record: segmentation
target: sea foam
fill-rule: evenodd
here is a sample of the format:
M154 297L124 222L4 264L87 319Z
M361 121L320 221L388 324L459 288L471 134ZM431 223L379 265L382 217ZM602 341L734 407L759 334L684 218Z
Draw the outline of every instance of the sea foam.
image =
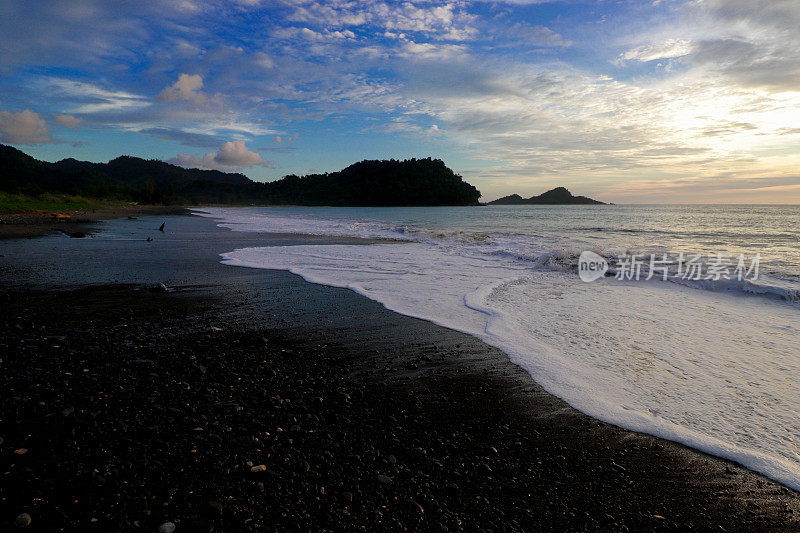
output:
M573 252L556 253L538 265L525 254L488 250L458 235L445 238L365 245L312 245L248 248L225 253L222 261L229 265L292 271L310 282L349 288L395 311L473 335L505 352L543 387L588 415L626 428L663 437L742 464L800 491L800 398L796 393L800 372L800 320L796 304L747 296L743 291L714 292L677 284L653 281L635 283L605 279L589 284L581 283L574 272L552 266L572 261ZM395 232L391 225L345 222L330 224L334 231L359 231L363 237ZM320 230L317 221L291 223L307 232ZM253 220L251 229L270 225Z

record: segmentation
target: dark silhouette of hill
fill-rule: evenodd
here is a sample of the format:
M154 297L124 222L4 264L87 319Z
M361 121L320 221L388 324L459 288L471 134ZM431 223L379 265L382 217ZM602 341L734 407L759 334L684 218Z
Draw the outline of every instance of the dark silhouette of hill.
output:
M439 159L427 159L393 160L386 161L368 160L353 164L338 172L327 174L315 174L302 177L291 175L267 185L271 203L281 204L377 206L410 205L426 206L433 205L476 205L481 193L473 186L465 182Z
M605 205L604 203L584 196L573 196L571 192L563 187L557 187L540 195L525 199L518 194L514 194L489 202L488 205L567 205L571 204L590 205Z
M187 203L199 204L218 203L228 204L369 206L434 205L476 205L481 193L447 167L441 160L428 158L399 161L362 161L337 172L302 176L290 175L276 181L265 183L256 182L239 173L227 173L214 170L187 169L161 161L122 156L105 163L96 163L67 159L54 163L42 162L10 146L0 145L0 191L38 195L45 192L80 195L86 197L166 204Z

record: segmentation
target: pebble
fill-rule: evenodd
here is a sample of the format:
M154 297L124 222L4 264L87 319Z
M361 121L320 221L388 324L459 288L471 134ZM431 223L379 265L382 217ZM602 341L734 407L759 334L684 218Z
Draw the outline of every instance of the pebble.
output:
M233 530L268 531L337 522L342 529L435 529L531 530L551 519L553 530L596 529L605 522L602 514L583 515L568 487L584 479L581 467L573 472L564 454L583 466L597 460L568 453L569 446L517 448L528 441L484 418L476 402L477 418L458 410L439 427L428 422L429 414L452 408L437 392L419 401L363 384L344 362L329 365L326 357L279 357L282 339L268 350L258 334L191 335L178 343L161 323L133 328L121 337L102 320L84 330L89 346L57 365L31 343L17 367L20 378L0 382L20 396L16 401L36 416L27 417L17 435L32 435L21 442L13 435L3 451L13 454L15 445L37 445L36 452L14 455L20 465L5 479L5 489L18 478L37 482L19 486L27 503L42 495L36 503L37 526L13 526L13 513L35 508L7 503L12 512L0 521L0 531L59 530L96 516L95 529L124 512L124 529L134 525L142 532ZM635 486L612 493L613 529L622 531L634 524L674 527L690 516L675 514L671 505L654 504ZM620 476L610 464L614 446L598 463L597 476L587 476L589 489L597 494L618 485ZM40 428L38 415L75 407L69 417ZM750 507L740 529L759 530L758 508ZM165 486L149 483L157 473L181 488L164 499ZM65 451L57 468L48 469L50 448ZM695 529L703 529L720 515L706 518L698 507ZM769 513L768 519L785 526L793 519ZM518 502L508 500L505 488L526 495ZM209 323L192 324L190 331L206 332ZM209 480L192 479L199 465ZM207 365L203 378L191 365ZM68 484L74 473L87 482ZM197 456L185 457L185 449L196 449ZM13 316L5 321L7 331L14 325ZM147 447L132 446L145 437ZM699 501L708 507L714 496ZM625 502L622 492L636 496ZM500 461L499 447L509 462ZM563 442L558 425L556 443Z
M169 288L163 283L159 283L154 285L149 289L153 292L155 292L162 293L169 292Z
M15 523L16 527L21 528L26 528L30 526L32 521L31 516L27 513L23 513L16 516Z
M408 499L408 505L411 511L412 511L418 514L419 516L424 515L424 509L419 503L412 499Z

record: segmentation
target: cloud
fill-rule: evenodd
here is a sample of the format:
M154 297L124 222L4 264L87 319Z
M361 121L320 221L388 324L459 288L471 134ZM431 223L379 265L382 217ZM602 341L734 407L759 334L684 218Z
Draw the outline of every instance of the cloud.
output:
M221 141L217 136L200 133L194 133L175 128L159 127L151 127L138 130L141 132L160 139L175 141L183 145L188 146L204 148L215 148L219 146Z
M747 123L731 121L720 121L720 123L701 128L701 134L705 136L716 136L733 135L752 130L757 130L758 126L751 123Z
M438 3L394 2L390 4L383 2L362 2L334 1L322 2L313 1L309 2L286 2L293 11L287 18L291 21L333 29L339 29L347 27L360 28L364 27L377 28L390 33L424 33L428 37L439 40L461 41L474 39L480 34L474 26L476 16L469 13L463 3L454 1Z
M278 136L273 137L273 141L278 144L283 144L284 142L288 143L297 140L299 137L299 133L292 134L294 135L284 137Z
M293 12L286 18L293 22L310 22L328 25L332 27L353 26L359 26L364 24L371 18L371 14L357 4L345 5L339 5L335 2L310 2L286 2L293 8Z
M550 3L553 3L559 0L474 0L480 2L502 3L516 5L534 5Z
M766 2L753 2L749 0L705 0L699 3L701 9L708 9L717 18L737 23L746 22L756 26L767 26L794 32L800 24L800 7L795 0L770 0Z
M439 137L443 132L437 124L428 125L416 123L412 117L399 116L401 117L394 117L390 123L386 124L381 124L367 129L364 131L373 131L382 133L397 134L412 138L427 137Z
M514 40L516 44L527 46L556 47L567 47L573 45L572 41L564 38L559 34L544 26L534 26L524 23L518 22L509 27L502 30L502 36L505 38L510 38Z
M224 143L219 151L206 154L202 156L196 156L182 153L167 162L187 168L197 168L211 170L231 171L231 167L242 167L263 166L269 168L273 168L273 164L265 160L257 153L249 150L246 146L244 141L232 141Z
M0 141L12 144L37 144L51 142L52 140L49 130L45 121L36 113L28 109L15 113L5 110L0 113Z
M84 121L84 119L76 117L72 115L57 115L55 118L56 122L61 125L69 128L74 129L78 128Z
M275 67L275 63L273 59L267 54L263 52L258 52L254 54L254 62L259 66L265 69L271 69Z
M642 197L657 186L683 191L688 180L714 176L719 183L754 170L797 168L800 115L800 6L796 0L680 0L636 2L592 2L592 10L571 9L574 2L560 1L546 8L518 7L543 1L396 0L239 0L236 4L210 0L153 0L144 4L75 0L70 2L0 3L0 99L19 109L49 109L84 119L83 126L117 132L136 142L135 132L197 148L198 155L181 154L184 164L213 169L249 165L268 150L289 154L292 146L283 132L306 131L314 121L321 161L344 157L328 139L345 139L347 156L357 157L368 148L352 136L367 132L392 138L391 149L406 150L414 144L396 133L433 143L462 163L470 158L486 194L514 192L522 183L539 190L544 184L598 183L585 189L623 194L626 183L641 183ZM53 71L70 72L70 80L42 76ZM254 146L273 145L260 151L249 151L241 139ZM221 149L225 140L239 141L243 145ZM48 32L29 32L34 23L48 28ZM224 104L216 105L218 90L225 95ZM152 141L142 141L138 149L148 150ZM53 116L53 124L67 125Z
M224 144L215 157L216 161L224 165L235 166L243 166L248 167L256 165L269 166L267 162L258 154L247 149L244 141L232 141Z
M0 68L18 65L47 65L58 64L61 68L83 67L88 63L97 63L125 51L126 47L133 47L138 40L148 35L151 31L142 16L132 17L123 15L124 7L117 2L98 2L90 0L76 0L69 2L54 0L43 0L35 2L11 3L3 2L0 7Z
M688 40L674 39L670 39L660 43L644 45L631 49L619 55L618 64L623 64L628 61L648 62L663 59L669 59L683 57L688 55L694 51L696 47L695 43Z
M402 46L399 56L414 59L438 61L451 60L466 56L467 52L467 48L463 45L447 44L419 43L412 41L406 41Z
M671 32L674 38L689 39L693 42L689 55L683 56L683 62L710 76L714 75L728 83L740 87L767 89L771 91L797 91L797 80L800 76L800 33L796 32L800 24L800 4L793 0L771 0L767 2L754 2L747 0L704 0L686 3L683 8L684 16L681 24L657 30L659 34Z
M653 81L637 79L625 82L607 76L581 73L565 68L508 65L492 66L476 61L462 63L455 62L439 69L437 74L409 79L402 95L408 104L404 114L409 120L394 122L393 128L420 132L431 122L437 124L449 143L455 143L465 153L483 162L482 187L487 197L503 195L528 183L537 185L533 189L566 183L594 183L593 190L625 189L621 184L647 176L705 176L712 172L797 166L796 149L792 135L779 135L791 126L800 98L797 94L770 95L741 88L722 86L690 73ZM418 112L421 120L410 120ZM646 199L646 193L640 193L639 200Z
M218 163L215 158L216 153L211 153L200 156L196 156L183 153L179 153L176 157L168 160L167 162L176 165L186 168L195 168L203 170L219 170L224 172L228 172L232 169Z
M321 41L334 42L338 40L352 40L356 38L356 34L350 30L334 30L316 31L307 27L285 27L277 29L273 33L274 36L281 39L300 39L308 41Z
M74 113L89 114L132 110L149 106L150 104L145 97L127 91L111 90L100 87L94 84L72 80L48 77L39 80L36 84L39 91L52 95L58 95L64 101L74 106L70 111Z
M200 105L204 104L207 100L206 96L199 91L203 86L203 78L199 75L189 75L181 72L177 81L173 84L165 88L157 97L158 100L163 102L188 101Z

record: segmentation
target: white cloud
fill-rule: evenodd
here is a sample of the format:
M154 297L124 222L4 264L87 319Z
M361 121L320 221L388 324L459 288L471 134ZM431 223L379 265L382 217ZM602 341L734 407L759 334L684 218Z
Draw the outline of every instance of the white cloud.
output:
M618 56L616 63L621 66L627 61L647 62L664 59L668 61L678 59L684 68L692 69L695 75L715 79L720 85L765 89L773 92L797 90L800 77L800 13L800 4L795 0L772 0L761 2L749 0L697 0L684 3L681 7L679 18L660 21L628 37L633 46Z
M258 153L251 151L246 147L245 141L233 141L224 143L219 151L206 154L202 156L197 156L181 153L168 162L187 168L197 168L211 170L229 171L234 167L251 167L257 165L272 168L272 164L261 157Z
M389 33L412 32L426 33L429 37L439 40L463 41L475 38L479 33L473 25L477 18L466 11L465 3L453 1L441 3L417 3L409 1L392 3L380 1L350 1L334 0L326 2L284 2L292 7L293 13L287 18L291 21L315 25L331 29L367 26L379 28Z
M203 78L199 75L192 75L181 73L177 81L173 84L167 87L158 95L157 99L164 102L173 102L181 100L192 102L198 105L204 104L208 98L200 91L203 87Z
M347 4L343 2L285 2L293 7L294 11L288 18L289 21L298 22L324 24L332 27L353 26L357 26L365 24L371 16L362 7L357 4Z
M332 31L328 30L322 31L316 31L307 27L284 27L278 29L273 32L274 36L280 39L301 39L309 41L330 42L334 42L338 40L354 40L356 37L355 33L350 30L338 30Z
M708 10L716 17L720 19L739 23L743 22L758 27L771 27L796 33L797 28L800 24L800 5L794 0L770 0L762 2L754 2L750 0L703 0L697 3L700 9Z
M216 119L207 119L201 116L195 116L193 122L193 126L188 126L184 128L187 132L204 133L213 134L223 136L227 134L231 134L235 137L266 135L274 133L272 129L264 126L263 124L252 122L246 114L240 115L236 113L226 113L221 115Z
M84 119L76 117L72 115L57 115L55 118L56 122L61 125L69 128L74 129L78 128L84 121Z
M267 54L263 52L257 52L254 56L254 60L257 65L265 69L271 69L275 67L275 63L273 59Z
M203 170L219 170L225 172L229 172L231 169L220 164L215 160L215 153L209 153L202 156L196 156L183 153L179 153L175 158L168 160L168 162L185 168L195 168Z
M427 60L450 60L459 57L465 56L467 52L467 48L463 45L424 43L419 43L412 41L406 41L402 46L400 55L402 57Z
M800 120L800 4L795 0L690 0L627 2L624 9L606 9L614 2L596 2L597 15L575 15L568 9L542 27L532 11L510 5L544 3L534 0L502 0L479 6L468 0L270 0L239 0L236 6L208 0L154 1L138 7L86 0L57 3L43 0L45 9L23 3L12 7L19 17L0 17L0 65L58 65L76 69L78 79L117 80L111 85L66 81L52 82L50 93L28 86L15 98L33 108L57 109L84 118L89 125L135 131L174 139L197 148L201 155L182 155L184 163L217 168L256 161L242 141L262 134L271 139L281 131L293 131L292 120L327 120L319 129L347 136L351 127L432 136L460 154L477 155L488 195L503 180L513 184L551 180L596 180L622 196L627 183L638 183L637 192L658 186L677 189L714 175L720 184L734 171L744 174L766 169L764 181L798 167L797 145ZM115 90L131 79L116 69L124 65L146 73L135 82L147 96ZM257 20L260 34L252 39L235 38L243 23ZM48 32L32 33L25 29L40 16ZM242 142L242 148L219 149L223 139ZM216 88L225 92L225 105L212 105ZM269 9L277 16L244 13L249 7ZM617 78L611 64L634 67ZM173 71L178 78L147 85ZM34 74L19 74L21 88ZM153 95L162 100L174 105L155 105Z
M623 64L627 61L649 62L661 59L669 59L683 57L688 55L694 51L696 47L695 43L688 40L671 39L659 43L640 46L627 51L621 54L618 59L618 63Z
M571 41L563 37L559 34L546 27L538 25L534 26L518 22L507 28L502 29L503 36L513 38L518 44L530 46L555 47L567 47L572 45Z
M57 94L74 103L76 107L68 111L73 113L88 114L121 111L128 111L149 106L150 104L145 97L125 91L108 90L93 84L58 78L43 78L38 84L42 90Z
M433 119L448 140L483 162L481 190L490 198L519 190L526 192L560 184L592 184L591 190L608 193L606 199L622 198L626 183L647 178L642 187L651 186L653 190L687 176L703 177L713 173L756 171L771 168L784 173L797 164L796 137L786 132L800 120L800 93L777 95L758 90L722 85L691 72L665 79L621 81L602 75L581 74L568 68L548 68L507 64L490 66L485 61L453 62L437 70L439 75L410 77L401 95L406 109L397 108L408 117L425 116L425 121L396 121L389 126L394 131L420 132L422 124ZM623 197L644 200L648 193L642 189ZM692 187L681 186L671 202ZM496 160L494 168L485 160Z
M35 144L44 143L52 141L48 127L44 120L36 113L28 109L16 113L5 111L0 112L0 141L12 144Z
M558 0L474 0L477 1L483 2L502 3L516 5L535 5L539 4L552 3Z
M224 165L235 166L243 166L248 167L256 165L266 165L267 162L257 153L247 149L244 141L229 141L223 145L215 157L216 161Z

